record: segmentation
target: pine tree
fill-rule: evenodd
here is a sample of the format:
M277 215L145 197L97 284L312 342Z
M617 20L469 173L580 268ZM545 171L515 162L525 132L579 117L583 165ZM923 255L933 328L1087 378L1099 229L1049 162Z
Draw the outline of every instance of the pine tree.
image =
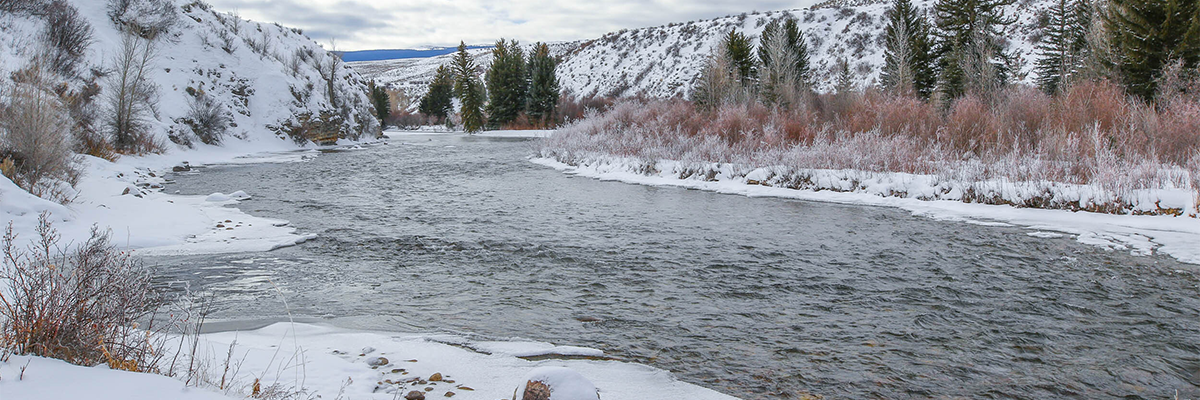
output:
M755 61L753 58L753 46L749 38L743 34L731 29L728 35L721 41L720 48L732 63L733 70L738 78L744 85L748 85L753 82L755 69Z
M1145 99L1151 99L1156 91L1156 80L1165 66L1177 60L1186 68L1195 67L1200 59L1200 7L1197 0L1109 0L1109 11L1105 17L1110 33L1120 75L1129 92Z
M453 107L453 100L454 94L453 89L455 80L451 70L444 65L438 67L434 79L430 82L429 89L425 96L420 100L419 107L419 111L423 114L437 118L440 121L446 120Z
M840 94L853 92L856 88L853 74L850 68L850 64L848 60L844 58L839 58L834 67L834 72L836 73L835 84L835 93Z
M517 41L507 41L501 38L493 49L493 63L485 75L485 79L487 83L489 101L487 105L488 124L490 129L497 129L504 125L513 121L525 110L528 90L528 76L526 69L524 54Z
M529 58L528 67L530 84L528 96L528 115L532 121L546 127L554 117L555 111L560 95L560 86L556 74L557 60L551 56L548 45L541 43L536 43Z
M937 28L935 32L936 44L934 50L941 74L938 87L946 99L954 99L972 90L977 91L995 89L1006 83L1010 58L1003 50L1003 29L1014 22L1016 18L1005 15L1003 8L1012 4L1017 0L938 0L934 7Z
M798 101L801 94L809 89L810 83L810 72L805 39L794 18L787 17L781 20L774 20L767 24L760 37L758 49L758 58L761 66L758 74L761 90L760 95L765 103L788 107Z
M767 46L777 39L781 40L783 49L788 53L786 57L791 58L791 64L788 68L795 74L795 81L801 84L807 85L811 84L811 73L806 40L803 32L799 30L797 21L789 15L781 20L777 19L770 22L765 26L759 40L758 55L759 61L763 69L768 69L775 65L772 55Z
M903 94L914 94L927 99L932 93L936 84L937 76L932 53L928 24L910 0L893 0L892 6L885 12L885 17L888 21L886 32L885 64L881 74L881 82L886 89Z
M457 53L453 59L452 64L456 78L454 86L454 95L460 99L461 107L460 111L464 130L469 133L476 133L483 130L485 120L483 109L486 96L483 85L478 76L478 68L466 48L465 42L460 42Z
M1055 94L1072 79L1081 68L1087 43L1086 36L1090 27L1090 6L1086 0L1056 0L1048 10L1049 24L1045 29L1043 42L1037 47L1041 57L1036 64L1037 80L1038 85L1049 94Z
M391 108L390 99L386 90L382 87L377 85L375 81L372 80L368 82L368 86L371 102L375 109L377 118L383 126L386 126L386 122L390 114Z

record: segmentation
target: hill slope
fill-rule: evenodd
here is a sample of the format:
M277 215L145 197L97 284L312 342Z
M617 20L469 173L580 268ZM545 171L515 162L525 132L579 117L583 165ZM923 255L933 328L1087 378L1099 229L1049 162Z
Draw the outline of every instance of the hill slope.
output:
M164 4L166 8L153 18L169 27L152 41L155 54L145 80L155 85L157 104L151 123L151 132L165 143L172 139L185 147L198 145L183 122L193 101L202 93L228 116L229 135L242 141L278 140L269 128L283 125L300 115L333 112L343 117L341 133L344 138L358 138L365 134L375 136L378 128L362 77L352 69L339 66L331 77L328 71L336 58L299 31L274 24L246 21L232 15L215 11L202 2L181 2L174 0L133 0L135 7L116 18L110 13L109 0L67 0L90 26L93 38L72 74L57 74L52 78L75 89L94 82L101 89L97 101L99 121L107 114L105 99L111 92L117 55L121 52L125 35L117 23L147 18L137 4ZM0 29L0 76L6 77L24 68L43 51L42 38L47 22L35 13L5 13Z
M877 80L883 60L885 22L882 17L888 6L886 1L808 1L809 5L790 10L745 14L645 28L624 30L607 34L597 39L554 44L554 50L563 60L558 72L563 89L579 95L640 96L663 98L690 94L701 66L721 37L732 29L757 37L769 21L789 15L797 19L807 38L818 90L829 90L833 84L833 68L839 58L846 58L860 86L871 84ZM368 78L403 89L415 96L423 94L433 69L449 60L448 56L423 59L395 60L353 64ZM1009 48L1019 62L1018 79L1028 81L1036 57L1037 19L1049 3L1043 0L1025 0L1011 7L1007 12L1018 17L1018 22L1008 28ZM488 65L491 57L482 50L474 52L482 65ZM932 9L935 0L916 0L915 4L926 10Z

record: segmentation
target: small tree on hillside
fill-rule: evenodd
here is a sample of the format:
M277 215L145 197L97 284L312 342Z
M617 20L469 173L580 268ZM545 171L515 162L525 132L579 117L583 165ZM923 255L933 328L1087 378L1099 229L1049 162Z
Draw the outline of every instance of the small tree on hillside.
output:
M386 122L390 115L391 109L391 105L390 98L385 88L377 85L375 81L372 80L367 83L372 104L375 109L377 119L379 119L381 125L386 125Z
M461 101L461 117L464 130L469 133L475 133L483 130L485 119L483 112L484 102L486 97L483 85L478 76L478 68L466 48L465 42L461 42L452 64L456 78L454 88L454 93Z
M526 69L524 54L517 41L507 41L501 38L493 49L493 62L485 76L487 84L489 101L487 106L488 124L490 128L496 129L514 120L525 110L528 90L528 75Z
M154 114L157 100L157 88L149 78L155 54L152 40L144 39L131 34L125 34L119 51L113 61L112 73L109 78L108 96L109 114L105 124L111 136L114 147L122 153L143 153L155 150L149 123Z
M844 58L839 58L834 66L835 80L835 85L834 89L836 94L842 94L854 92L857 88L856 82L848 60Z
M885 62L881 74L881 82L884 88L895 93L916 95L928 99L936 84L936 72L931 50L928 24L917 8L908 0L893 0L891 7L884 13L888 23L886 30Z
M446 121L449 114L452 110L453 106L454 89L455 80L450 68L443 65L438 67L434 78L430 83L428 92L421 99L418 108L421 113L438 119L438 121Z
M531 120L543 126L548 125L553 119L560 95L560 86L556 74L557 60L550 55L549 47L544 43L536 43L529 58L528 67L530 87L529 86L528 114Z

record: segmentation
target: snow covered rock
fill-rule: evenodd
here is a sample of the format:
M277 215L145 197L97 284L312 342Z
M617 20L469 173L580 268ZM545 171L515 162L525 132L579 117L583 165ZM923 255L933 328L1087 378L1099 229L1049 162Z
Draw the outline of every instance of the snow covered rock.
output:
M245 192L240 190L230 194L224 194L219 192L210 194L205 200L209 202L224 202L234 200L238 201L247 200L252 197Z
M513 395L513 400L599 400L599 395L597 389L589 380L570 368L549 366L536 368L527 375L524 383L517 388Z

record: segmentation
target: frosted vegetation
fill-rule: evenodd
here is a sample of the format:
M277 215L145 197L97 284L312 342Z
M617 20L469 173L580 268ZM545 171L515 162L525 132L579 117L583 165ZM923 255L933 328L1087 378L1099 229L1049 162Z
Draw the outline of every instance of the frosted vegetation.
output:
M1200 124L1200 107L1194 102L1178 102L1162 110L1131 100L1112 84L1096 83L1077 86L1063 96L1051 97L1032 88L1013 88L992 102L970 96L960 100L947 112L917 99L873 91L813 96L807 106L790 110L773 109L759 104L732 105L704 112L688 101L620 102L609 111L567 126L540 144L540 154L571 165L584 165L630 159L638 161L629 168L642 172L657 171L660 160L680 161L673 173L684 179L709 179L727 164L738 177L761 167L771 167L771 176L749 179L754 183L799 189L857 191L872 179L905 180L892 191L875 194L1113 213L1185 214L1195 216L1200 174L1200 158L1195 155L1195 133ZM830 170L849 184L817 179L817 170ZM926 175L919 187L908 186L912 178L896 178L893 173Z
M1189 41L1169 18L1118 2L1105 9L1086 1L1060 1L1051 6L1037 65L1038 88L1015 80L1018 53L1002 45L1006 28L1019 20L1005 12L1012 0L971 2L937 1L928 17L906 0L895 0L885 14L883 85L860 85L847 59L839 60L828 92L816 92L805 35L789 17L768 23L757 40L734 29L727 32L699 72L691 100L628 100L565 128L541 146L541 156L578 166L620 162L641 173L658 172L661 161L669 161L674 175L684 179L712 179L719 171L754 184L813 190L863 191L879 195L1124 214L1196 216L1200 211L1200 87ZM1163 51L1134 39L1134 32L1159 25ZM889 181L884 189L867 182ZM765 176L747 174L768 167Z

